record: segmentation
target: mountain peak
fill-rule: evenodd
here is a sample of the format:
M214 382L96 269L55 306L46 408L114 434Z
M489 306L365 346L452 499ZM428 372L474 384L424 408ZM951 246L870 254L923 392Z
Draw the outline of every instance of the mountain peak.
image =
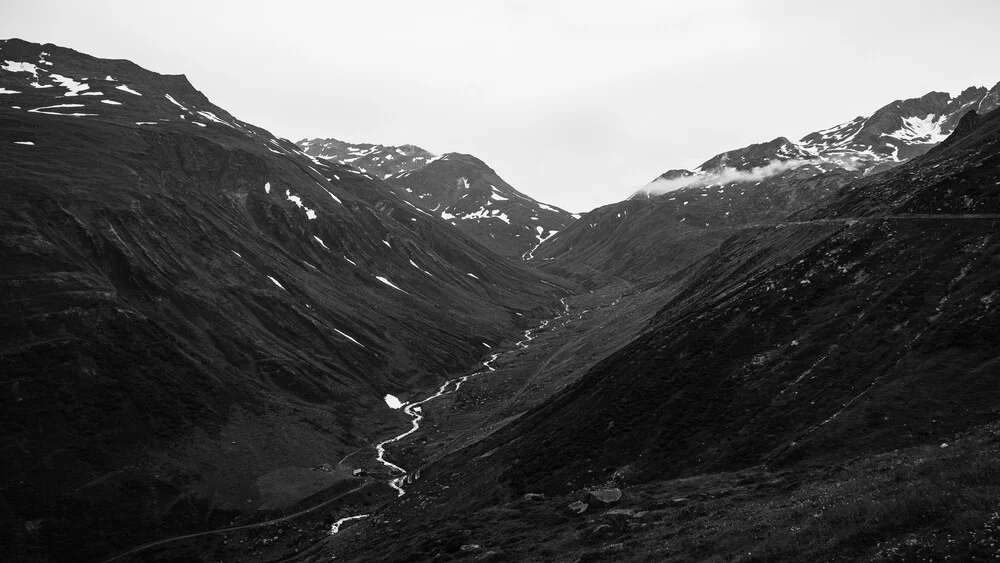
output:
M787 138L782 136L767 142L754 144L738 149L731 150L717 155L701 164L696 170L706 172L728 167L739 170L748 170L765 166L774 160L785 160L809 156Z
M347 143L332 138L302 140L297 144L308 155L352 167L363 173L369 173L391 186L397 195L415 207L450 223L495 252L508 257L528 257L533 248L571 223L575 218L564 210L540 202L518 191L500 177L498 173L479 158L469 154L454 152L435 155L415 145L390 146L364 143Z

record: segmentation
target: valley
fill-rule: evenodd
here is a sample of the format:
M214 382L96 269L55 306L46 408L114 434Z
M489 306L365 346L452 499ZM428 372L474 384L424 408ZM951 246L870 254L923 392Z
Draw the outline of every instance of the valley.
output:
M0 376L6 457L0 484L4 545L14 561L681 561L995 559L1000 541L998 439L1000 354L1000 238L1000 84L891 102L872 113L791 141L783 137L718 154L694 169L667 171L627 199L576 215L518 192L483 161L468 154L313 138L293 143L231 116L180 75L160 75L123 60L99 59L64 47L2 40L0 263Z

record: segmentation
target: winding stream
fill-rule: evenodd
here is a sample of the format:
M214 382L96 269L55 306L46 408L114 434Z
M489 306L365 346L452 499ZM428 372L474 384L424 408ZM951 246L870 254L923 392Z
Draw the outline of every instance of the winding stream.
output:
M390 486L398 492L397 498L406 494L403 486L410 477L406 470L385 458L386 452L386 446L406 438L420 429L420 423L423 419L422 405L443 395L455 393L460 389L461 384L473 377L497 370L491 364L506 352L495 352L481 364L484 368L470 374L445 381L433 394L417 402L409 403L402 403L403 412L411 417L411 427L404 432L381 442L376 445L377 460L392 472L399 475L389 482ZM545 328L548 324L569 314L569 307L565 297L559 300L564 310L554 318L543 320L537 327L523 331L525 336L514 344L515 349L523 350L528 348L535 337L533 333ZM342 525L349 521L368 517L370 514L361 514L340 519L331 526L330 535L338 533Z

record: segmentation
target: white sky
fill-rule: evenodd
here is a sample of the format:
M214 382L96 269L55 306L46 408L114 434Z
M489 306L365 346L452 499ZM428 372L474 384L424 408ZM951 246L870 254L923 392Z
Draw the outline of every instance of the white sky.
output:
M346 141L419 145L433 152L468 152L482 158L519 191L576 212L622 199L668 168L691 168L719 152L783 135L792 138L868 113L889 102L935 90L955 93L971 85L990 87L1000 81L1000 0L709 1L416 1L238 2L173 0L169 2L0 0L0 37L54 43L100 57L129 59L155 72L186 75L209 98L238 117L295 141L305 137L335 137Z

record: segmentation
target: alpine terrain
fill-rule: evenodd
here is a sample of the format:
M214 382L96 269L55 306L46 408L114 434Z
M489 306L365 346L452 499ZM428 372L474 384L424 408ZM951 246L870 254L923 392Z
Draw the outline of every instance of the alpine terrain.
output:
M996 560L1000 555L1000 238L1000 85L892 102L872 113L791 141L785 137L717 154L693 170L670 169L628 199L576 216L517 191L481 160L461 153L435 155L414 145L351 144L330 138L289 142L216 106L182 75L161 75L124 60L100 59L56 45L0 41L0 374L4 449L0 504L6 561L607 561Z
M363 144L353 145L333 139L299 140L298 145L308 155L330 162L350 166L362 173L379 178L392 187L397 196L410 204L447 221L501 256L529 259L541 244L569 225L578 217L557 207L539 202L513 188L485 163L471 155L450 153L437 156L411 144L398 147Z

